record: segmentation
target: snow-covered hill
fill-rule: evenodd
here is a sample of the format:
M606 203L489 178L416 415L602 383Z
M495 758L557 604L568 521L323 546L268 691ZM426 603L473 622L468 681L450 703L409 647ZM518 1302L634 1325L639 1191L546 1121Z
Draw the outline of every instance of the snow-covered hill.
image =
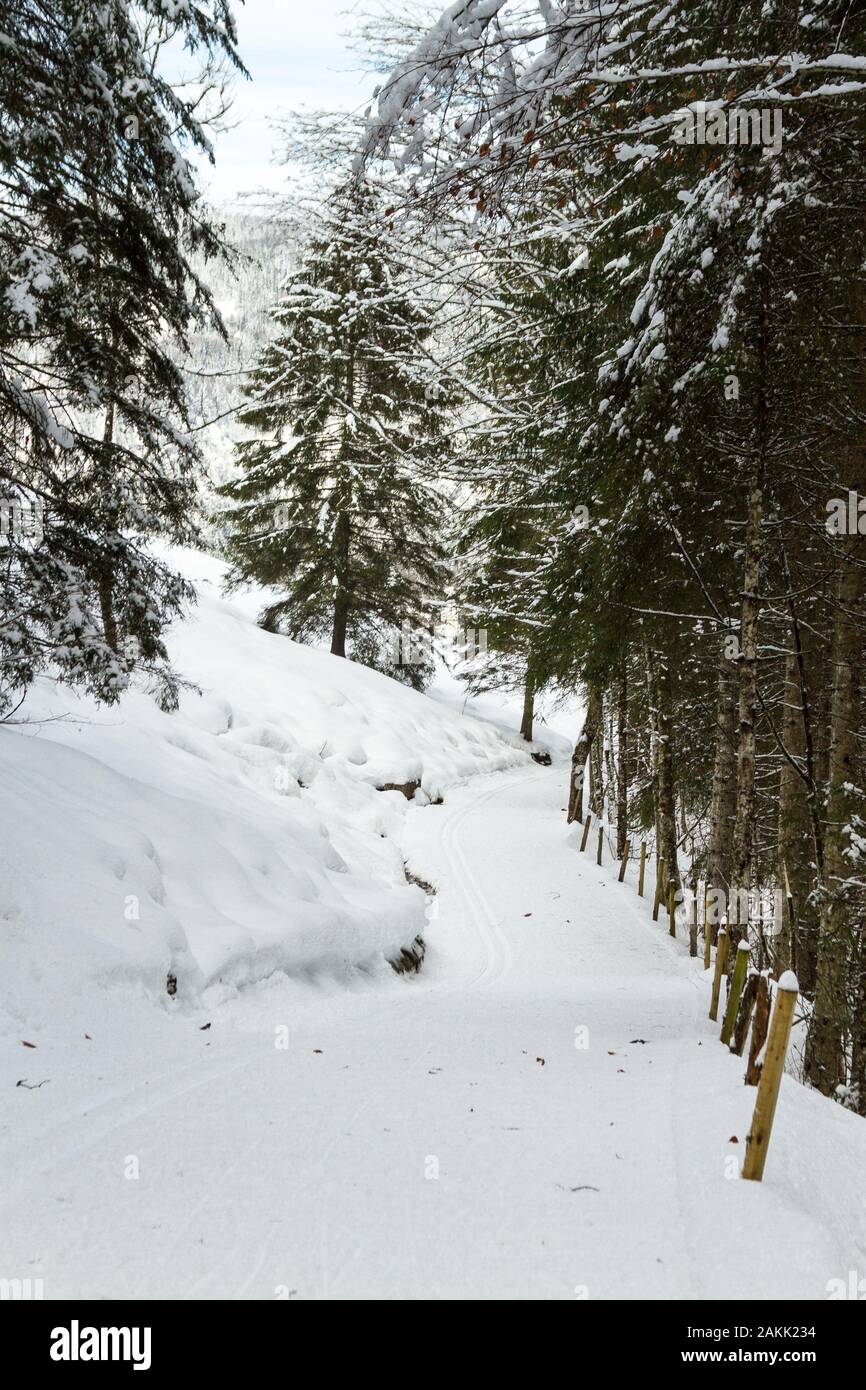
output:
M363 668L260 630L254 620L260 595L228 603L220 595L224 566L207 556L174 556L196 583L200 602L170 635L171 660L202 693L186 692L175 715L161 712L147 692L133 690L116 709L105 709L43 681L19 714L28 723L0 728L0 792L4 833L0 861L1 970L12 999L4 1027L27 1039L50 1016L61 996L91 997L95 988L126 983L168 1008L231 990L279 971L310 977L382 970L425 929L426 894L407 880L399 842L410 803L400 791L377 791L384 783L421 783L410 814L467 776L524 762L529 754L517 738ZM176 1004L168 1004L169 977L176 978Z

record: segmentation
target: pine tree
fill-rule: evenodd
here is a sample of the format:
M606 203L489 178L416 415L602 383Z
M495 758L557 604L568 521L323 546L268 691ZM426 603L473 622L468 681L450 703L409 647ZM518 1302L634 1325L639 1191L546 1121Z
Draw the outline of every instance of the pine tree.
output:
M90 8L68 0L24 0L0 6L4 61L0 73L2 199L0 208L0 503L7 514L37 516L38 526L4 526L0 595L0 713L20 697L36 674L49 665L60 678L83 684L99 699L116 700L137 665L158 677L164 699L173 699L174 681L165 664L164 627L189 596L189 588L148 545L153 536L189 541L200 453L187 433L184 381L168 350L172 337L185 344L191 324L219 317L188 256L220 254L220 231L196 208L197 192L184 149L209 149L200 111L202 92L178 91L161 75L160 49L171 34L199 56L205 88L221 64L236 65L234 22L226 0L170 12L161 0L146 0L134 9L121 0Z
M352 180L338 188L325 207L322 223L275 312L278 330L255 370L241 419L251 435L237 447L240 476L219 490L236 505L222 516L229 529L230 585L253 580L278 591L261 616L262 625L305 641L330 637L330 652L390 671L413 684L421 683L426 667L397 649L401 633L429 632L445 599L444 497L430 479L446 458L448 405L431 373L426 346L435 326L404 279L398 237L370 187Z

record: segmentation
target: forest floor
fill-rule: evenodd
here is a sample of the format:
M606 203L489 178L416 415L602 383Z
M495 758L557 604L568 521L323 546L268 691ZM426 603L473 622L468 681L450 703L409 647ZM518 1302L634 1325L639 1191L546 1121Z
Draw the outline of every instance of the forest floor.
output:
M708 977L612 868L582 854L562 815L563 765L483 774L450 791L445 804L410 810L405 849L412 870L439 887L420 975L360 980L351 988L276 976L203 1013L155 1023L143 1006L119 1023L99 1065L33 1090L8 1141L2 1216L5 1277L42 1278L47 1298L512 1298L551 1299L828 1298L828 1282L866 1274L866 1124L785 1077L763 1184L738 1179L754 1094L707 1019ZM38 1054L30 1054L26 1074L38 1083Z

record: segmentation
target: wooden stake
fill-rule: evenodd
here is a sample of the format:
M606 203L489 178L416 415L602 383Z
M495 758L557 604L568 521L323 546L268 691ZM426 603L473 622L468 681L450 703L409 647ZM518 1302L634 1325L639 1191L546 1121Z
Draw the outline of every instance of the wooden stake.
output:
M584 824L583 834L580 847L581 853L585 850L587 845L592 817L588 812Z
M669 936L676 937L676 885L674 879L670 879L668 883L667 892L667 908L669 919Z
M638 895L642 897L644 892L645 867L646 859L646 842L642 840L641 845L638 884Z
M768 978L763 972L759 977L756 995L754 1017L752 1028L749 1055L744 1084L757 1086L760 1080L762 1065L759 1059L767 1036L770 1010Z
M718 932L716 948L715 966L709 1015L710 1020L717 1022L719 998L722 977L725 972L727 962L728 944L728 937L726 928L722 927Z
M711 961L712 929L710 921L710 894L707 889L704 896L704 922L703 926L704 938L704 951L703 962L705 971L710 968Z
M653 921L658 920L660 906L664 890L665 876L665 868L664 859L660 858L657 863L657 867L655 897L653 911Z
M742 1056L749 1029L752 1013L757 995L760 976L759 972L752 970L748 973L742 995L730 1049L735 1055Z
M735 1022L749 962L750 949L747 941L739 941L736 958L728 993L726 1008L720 1034L720 1040L725 1045L729 1045Z
M600 824L598 834L597 862L598 866L602 864L603 848L603 843L604 829Z
M763 1068L757 1094L751 1128L748 1138L742 1177L746 1179L758 1181L762 1179L776 1108L784 1065L799 988L796 976L790 971L784 973L778 983Z
M621 863L618 878L619 883L623 882L630 854L631 845L629 840L626 840L624 852Z
M698 954L697 940L698 932L697 883L693 885L690 907L689 942L689 951L690 957L696 958Z

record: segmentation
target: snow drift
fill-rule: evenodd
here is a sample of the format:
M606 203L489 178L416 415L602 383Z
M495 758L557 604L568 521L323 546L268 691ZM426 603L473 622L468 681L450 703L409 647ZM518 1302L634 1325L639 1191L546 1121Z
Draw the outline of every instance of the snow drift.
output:
M383 969L425 928L426 895L406 880L400 842L404 817L420 812L399 793L376 790L383 783L419 782L421 805L470 775L512 765L528 758L520 741L359 666L260 630L255 624L256 594L229 604L219 594L225 567L208 556L186 553L172 557L197 585L199 604L170 634L171 661L201 692L185 692L178 713L165 714L144 690L132 690L118 708L106 709L43 680L33 691L20 715L28 722L0 729L3 834L0 868L3 973L12 990L12 1008L32 1029L57 995L46 975L66 994L131 981L164 997L176 977L178 999L197 997L208 986L237 987L279 971L302 975Z

